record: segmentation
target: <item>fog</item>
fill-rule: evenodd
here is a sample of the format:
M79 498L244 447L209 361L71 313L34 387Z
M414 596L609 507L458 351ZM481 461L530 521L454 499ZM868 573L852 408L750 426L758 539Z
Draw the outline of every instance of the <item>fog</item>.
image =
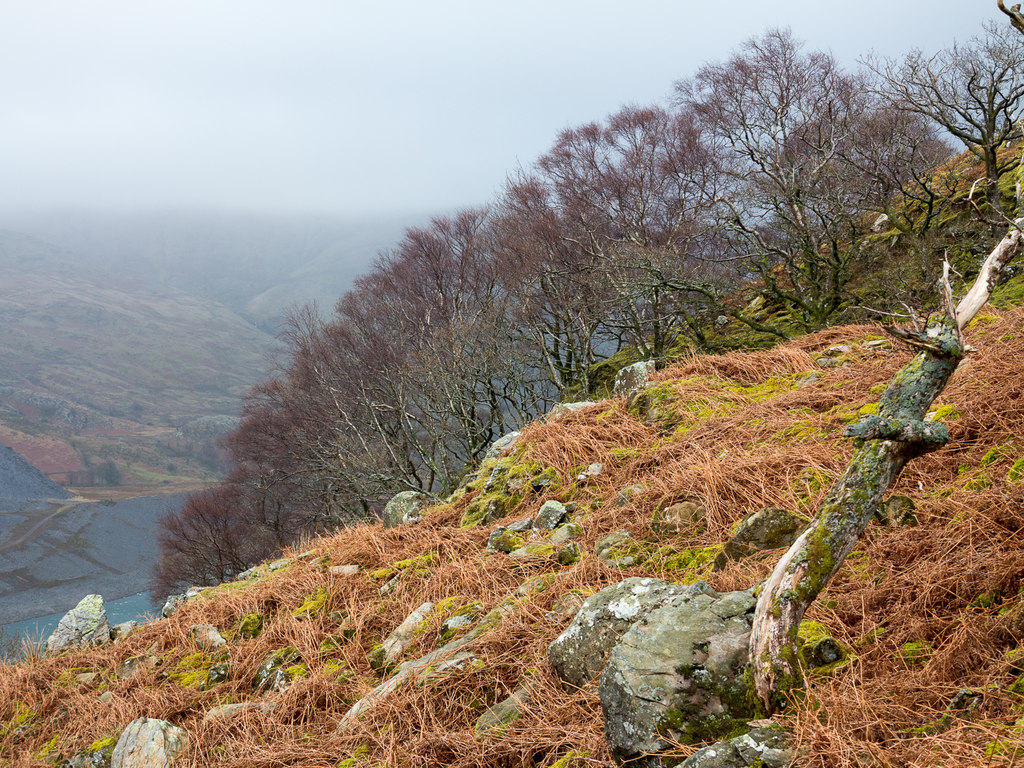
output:
M301 0L229 0L158 3L133 0L43 0L31 3L5 3L0 31L0 179L0 209L62 207L119 209L196 208L285 212L377 213L444 209L487 202L516 164L527 165L550 145L560 128L603 117L623 104L665 100L674 80L690 73L703 61L725 57L738 42L773 25L789 26L812 46L828 48L850 65L870 50L893 55L914 47L932 50L979 31L985 18L1002 20L994 1L866 2L840 4L803 1L700 3L677 0L523 0L503 4L473 0Z

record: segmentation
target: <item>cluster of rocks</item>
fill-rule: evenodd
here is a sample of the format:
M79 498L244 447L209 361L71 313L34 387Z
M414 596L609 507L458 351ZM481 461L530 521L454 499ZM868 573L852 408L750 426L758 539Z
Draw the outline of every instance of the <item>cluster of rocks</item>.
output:
M490 533L486 547L490 551L505 553L516 560L540 557L552 559L562 565L569 565L578 561L582 553L576 539L582 535L583 529L578 523L571 521L571 516L576 510L576 504L564 505L558 501L550 500L543 503L536 515L494 528Z

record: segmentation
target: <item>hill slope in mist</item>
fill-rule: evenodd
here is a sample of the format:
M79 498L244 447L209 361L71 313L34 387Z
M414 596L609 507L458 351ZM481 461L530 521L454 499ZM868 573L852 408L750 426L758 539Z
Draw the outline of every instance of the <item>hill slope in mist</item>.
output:
M80 265L72 255L39 240L14 232L0 232L0 361L0 441L11 445L38 467L51 474L85 469L90 460L131 463L132 442L171 436L179 426L202 416L237 416L240 395L264 374L273 339L223 305L169 289L157 290L129 277ZM140 464L163 462L161 457L137 455ZM163 469L170 477L176 471L167 465ZM84 466L74 466L76 454ZM126 479L146 483L143 477Z
M27 215L0 214L0 225L30 234L74 253L80 265L138 279L151 287L174 290L220 303L273 333L285 309L315 301L328 311L357 275L366 270L379 252L398 241L403 228L425 217L412 215L362 218L331 216L269 216L207 212L178 212L119 214L65 212Z

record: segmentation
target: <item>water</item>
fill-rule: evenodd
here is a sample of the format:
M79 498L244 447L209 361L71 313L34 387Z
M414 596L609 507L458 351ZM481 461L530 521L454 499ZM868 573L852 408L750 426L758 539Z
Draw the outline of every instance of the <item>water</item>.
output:
M112 626L129 620L144 621L159 615L159 608L151 603L148 593L141 592L134 595L104 603L109 624ZM66 611L7 624L3 628L5 637L14 637L23 638L33 642L44 641L56 628Z

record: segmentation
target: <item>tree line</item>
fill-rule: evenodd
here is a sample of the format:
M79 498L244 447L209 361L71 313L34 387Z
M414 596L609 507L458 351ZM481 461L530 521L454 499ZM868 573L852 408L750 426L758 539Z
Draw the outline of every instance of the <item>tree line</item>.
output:
M283 336L287 351L269 378L248 392L239 428L224 441L235 466L221 485L192 495L180 511L163 518L154 593L223 580L305 535L373 515L397 491L413 489L440 497L451 491L496 438L539 416L559 401L603 394L616 367L640 359L664 360L680 352L765 344L872 313L901 311L932 297L938 266L947 255L966 280L973 277L1019 197L1017 140L1024 102L1024 46L1014 32L990 25L977 37L930 56L916 50L900 60L869 58L851 72L824 51L808 50L786 30L770 30L677 83L666 105L625 106L604 120L565 129L535 164L512 173L495 199L483 207L461 210L408 230L340 300L327 320L311 306L289 316Z

